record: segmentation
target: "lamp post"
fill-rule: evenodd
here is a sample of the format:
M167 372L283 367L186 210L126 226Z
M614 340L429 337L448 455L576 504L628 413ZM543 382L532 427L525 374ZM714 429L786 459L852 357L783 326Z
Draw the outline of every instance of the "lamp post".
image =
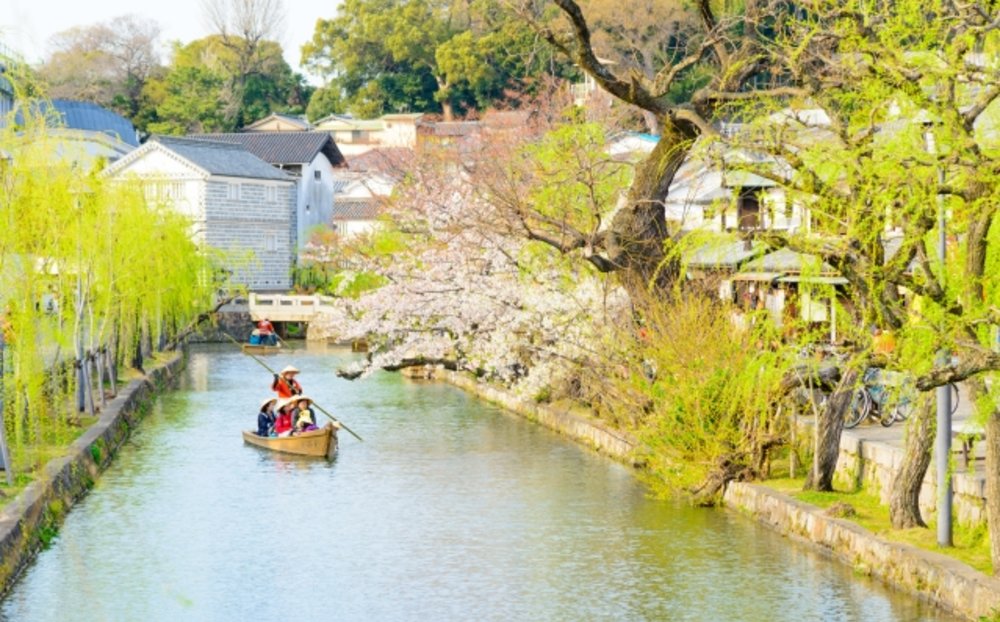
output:
M951 451L952 406L950 387L946 384L937 388L937 399L935 457L937 501L937 542L939 546L949 547L953 546L952 531L952 498L953 494L949 463ZM941 277L943 285L946 277L945 265L946 251L946 239L944 197L940 193L940 188L944 183L944 170L938 165L937 170L937 189L936 196L938 216L938 251L941 264ZM935 138L929 123L925 130L925 139L927 152L932 156L937 153ZM950 356L947 350L942 348L937 354L937 365L944 366L950 363Z

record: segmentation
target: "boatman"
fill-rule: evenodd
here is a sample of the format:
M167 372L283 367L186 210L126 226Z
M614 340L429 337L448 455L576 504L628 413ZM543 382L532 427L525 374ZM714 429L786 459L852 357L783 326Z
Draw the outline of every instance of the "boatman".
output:
M280 373L274 375L274 380L272 384L272 389L278 393L279 398L286 399L296 395L301 395L303 391L301 386L295 378L299 370L290 365L282 369Z
M268 318L264 318L258 322L257 326L258 334L260 335L261 343L265 345L275 345L276 339L273 326Z

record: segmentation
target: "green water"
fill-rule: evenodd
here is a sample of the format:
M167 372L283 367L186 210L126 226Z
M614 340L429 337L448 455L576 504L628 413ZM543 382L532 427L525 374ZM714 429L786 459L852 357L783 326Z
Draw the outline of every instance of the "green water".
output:
M352 383L336 378L333 371L352 355L322 348L267 358L272 367L296 364L306 391L366 439L363 444L342 432L340 455L334 463L285 457L242 444L239 430L253 426L257 406L268 393L270 376L249 358L225 347L194 348L181 389L163 396L89 496L72 510L54 543L38 557L0 606L0 621L113 620L865 620L948 620L927 606L860 576L734 513L650 500L629 469L444 385L412 382L390 373Z

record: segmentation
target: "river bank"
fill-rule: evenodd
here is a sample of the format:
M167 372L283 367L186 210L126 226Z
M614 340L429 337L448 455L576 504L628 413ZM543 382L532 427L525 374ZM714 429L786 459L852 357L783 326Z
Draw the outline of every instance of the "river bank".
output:
M0 511L0 594L5 594L31 559L55 534L70 508L89 491L98 476L108 465L133 428L143 418L152 396L170 383L184 366L185 356L180 352L149 370L146 376L129 382L105 408L96 422L71 444L66 454L47 463L40 477L30 484Z
M1000 614L1000 581L944 555L905 544L887 541L851 521L830 516L825 511L758 484L729 483L722 498L726 507L746 515L788 537L812 547L852 567L856 572L876 577L887 584L925 600L950 613L970 620L993 619ZM641 468L634 458L638 443L631 435L612 428L594 418L522 399L500 388L482 384L467 374L436 369L432 377L447 382L523 417L543 425L615 459Z

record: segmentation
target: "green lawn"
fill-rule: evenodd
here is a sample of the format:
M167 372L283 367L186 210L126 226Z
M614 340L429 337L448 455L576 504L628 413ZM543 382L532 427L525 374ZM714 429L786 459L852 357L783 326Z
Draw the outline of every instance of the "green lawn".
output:
M988 575L992 575L993 568L991 563L988 533L985 525L972 529L956 526L953 533L954 547L942 548L937 545L936 526L932 521L927 529L919 528L896 530L891 528L888 507L882 504L877 496L866 490L847 492L836 491L829 493L802 490L805 477L772 479L762 482L766 486L788 495L802 502L822 508L827 508L838 502L847 503L854 508L856 515L845 519L856 523L882 538L891 541L909 544L919 548L948 555Z

